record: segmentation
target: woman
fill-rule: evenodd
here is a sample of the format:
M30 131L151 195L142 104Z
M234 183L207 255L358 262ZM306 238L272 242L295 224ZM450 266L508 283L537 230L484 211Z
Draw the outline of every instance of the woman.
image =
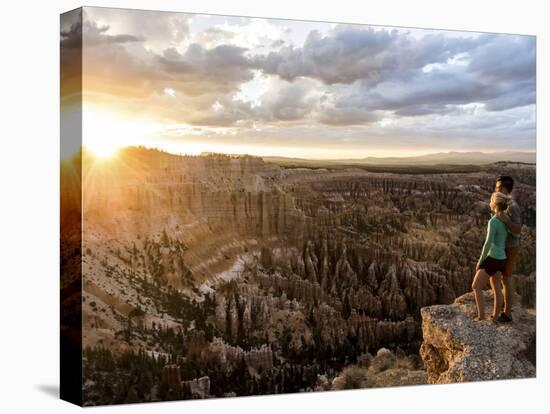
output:
M490 204L491 210L494 214L488 222L487 233L486 239L477 265L477 269L472 286L476 302L477 310L478 314L476 320L485 320L485 300L483 291L488 281L490 281L494 297L494 302L491 320L495 323L502 307L503 299L502 292L500 288L502 275L505 269L506 260L505 245L508 231L506 226L502 221L497 218L497 213L506 211L511 202L511 197L500 192L495 192L491 195Z

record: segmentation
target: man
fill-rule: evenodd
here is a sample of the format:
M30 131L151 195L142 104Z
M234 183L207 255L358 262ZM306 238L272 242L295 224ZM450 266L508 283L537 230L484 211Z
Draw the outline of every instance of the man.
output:
M504 300L504 309L498 318L499 322L512 322L512 301L514 289L513 288L513 273L520 249L521 219L521 211L519 206L513 198L512 202L506 212L498 212L497 217L508 227L508 232L505 251L507 256L505 269L502 280ZM509 176L499 176L496 181L495 186L495 191L501 192L508 195L511 195L515 181Z

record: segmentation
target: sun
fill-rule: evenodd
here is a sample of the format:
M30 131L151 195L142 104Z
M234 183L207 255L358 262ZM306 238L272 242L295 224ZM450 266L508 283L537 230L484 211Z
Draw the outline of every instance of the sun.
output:
M95 156L99 158L105 158L103 159L111 158L115 155L119 147L115 145L110 145L107 143L99 143L91 146L89 145L85 147Z
M102 109L88 107L83 109L83 119L82 132L83 145L92 153L99 158L112 158L120 148L133 145L135 146L144 144L146 141L151 139L152 129L151 125L139 119L113 111Z
M83 114L83 124L82 128L83 134L83 144L91 153L100 158L109 158L113 156L120 147L124 145L125 134L124 129L124 122L111 112L88 109L84 109Z

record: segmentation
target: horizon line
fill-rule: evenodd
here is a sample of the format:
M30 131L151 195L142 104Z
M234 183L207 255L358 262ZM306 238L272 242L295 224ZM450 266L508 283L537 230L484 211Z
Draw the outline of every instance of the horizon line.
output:
M313 158L296 157L280 155L263 154L261 155L248 152L231 152L209 151L202 151L199 153L191 153L179 152L155 146L137 145L128 145L117 149L118 151L130 148L141 148L149 150L155 150L173 155L184 156L203 156L211 154L227 155L234 156L251 156L265 158L276 158L311 161L359 161L367 159L384 159L399 158L403 159L410 158L415 158L432 155L449 154L470 154L493 155L512 153L524 155L536 155L537 151L519 150L483 151L479 150L459 151L455 150L441 151L430 151L425 153L413 155L373 156L368 155L354 158L343 157L337 158ZM88 151L93 153L93 150L88 149Z

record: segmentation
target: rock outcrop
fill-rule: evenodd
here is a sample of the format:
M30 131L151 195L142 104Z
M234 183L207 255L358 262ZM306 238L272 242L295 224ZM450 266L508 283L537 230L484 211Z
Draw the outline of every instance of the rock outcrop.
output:
M219 338L214 338L209 347L204 349L202 353L203 358L213 360L221 366L226 367L234 368L244 360L247 367L255 372L262 370L268 370L273 368L273 351L265 344L258 348L253 348L249 351L244 350L238 346L237 347L226 344Z
M204 376L199 378L195 378L191 380L183 381L181 379L180 369L178 365L174 364L164 365L162 372L162 381L167 386L177 395L181 396L182 392L194 398L208 398L210 395L210 380L208 376Z
M428 382L433 384L535 377L536 373L535 349L536 325L535 316L519 306L513 309L513 323L494 323L489 320L479 321L472 320L476 315L475 301L472 292L459 297L450 305L437 305L421 308L423 340L420 353L427 371ZM491 290L484 292L487 304L486 315L490 315L493 297Z

